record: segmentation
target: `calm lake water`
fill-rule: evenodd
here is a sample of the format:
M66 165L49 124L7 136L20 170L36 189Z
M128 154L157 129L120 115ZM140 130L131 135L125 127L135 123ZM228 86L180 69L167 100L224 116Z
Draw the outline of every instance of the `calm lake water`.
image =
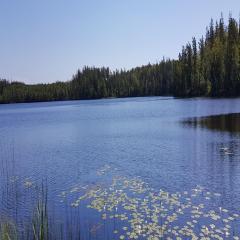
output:
M231 113L240 113L240 99L178 99L158 97L149 97L145 98L136 98L78 101L4 105L0 105L0 162L1 166L0 185L2 192L0 200L0 212L7 213L19 218L28 216L31 212L27 203L31 201L32 185L39 185L43 181L48 182L49 204L54 208L55 214L66 218L65 204L71 205L74 199L73 193L78 192L78 185L84 189L88 186L111 186L113 178L117 176L129 179L141 179L153 192L161 189L169 193L179 193L188 192L200 185L206 192L222 194L217 200L210 200L211 207L216 208L220 206L229 210L229 214L239 212L240 206L240 115ZM88 230L97 225L100 218L93 208L88 210L82 204L78 213L82 216L81 225L88 226ZM83 229L80 236L84 239L114 239L114 235L105 225L94 228L97 234L91 236ZM8 179L19 181L23 186L17 197L8 193L3 175L8 175ZM61 198L68 194L67 203ZM6 191L9 195L5 198ZM19 210L15 210L17 204Z

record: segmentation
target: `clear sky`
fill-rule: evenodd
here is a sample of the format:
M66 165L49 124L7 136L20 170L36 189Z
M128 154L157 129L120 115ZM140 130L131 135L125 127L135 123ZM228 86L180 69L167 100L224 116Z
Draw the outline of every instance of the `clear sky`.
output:
M82 68L84 65L95 66L108 66L112 69L129 68L161 60L163 56L172 58L176 58L183 45L191 40L192 36L200 37L205 34L205 30L211 19L218 20L222 11L226 20L230 11L234 17L238 18L240 11L240 0L108 0L0 0L0 77L29 83L61 81L69 80L78 68Z

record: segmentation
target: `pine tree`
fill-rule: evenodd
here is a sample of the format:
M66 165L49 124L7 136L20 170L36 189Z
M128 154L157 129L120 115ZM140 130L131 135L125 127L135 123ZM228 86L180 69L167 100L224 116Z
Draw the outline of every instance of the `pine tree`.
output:
M229 96L233 96L237 94L236 89L238 85L239 78L239 74L238 69L239 71L239 47L238 42L239 44L239 39L238 26L235 20L230 16L229 18L228 31L227 45L226 54L226 58L225 62L226 66L226 72L224 86L225 90L225 94Z

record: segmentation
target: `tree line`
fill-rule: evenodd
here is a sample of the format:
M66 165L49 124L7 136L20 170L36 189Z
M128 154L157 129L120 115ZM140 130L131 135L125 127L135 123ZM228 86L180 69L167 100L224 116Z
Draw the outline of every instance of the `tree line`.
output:
M0 103L48 101L87 99L93 99L111 97L163 96L170 95L180 97L209 96L218 97L240 96L240 23L230 15L226 25L222 16L215 24L212 19L206 33L198 42L195 37L183 47L177 60L163 59L159 63L146 65L128 70L120 70L112 71L108 68L85 67L77 72L70 81L64 82L57 82L49 84L38 84L30 85L19 82L11 82L4 79L0 79Z

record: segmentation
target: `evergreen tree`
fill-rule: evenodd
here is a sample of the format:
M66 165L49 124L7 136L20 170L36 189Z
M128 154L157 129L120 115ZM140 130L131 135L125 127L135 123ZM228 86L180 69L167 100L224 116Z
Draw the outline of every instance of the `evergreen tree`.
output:
M87 99L111 97L127 97L161 95L171 95L184 97L201 96L240 96L240 23L230 16L228 22L227 26L225 26L222 14L220 20L215 23L211 20L210 24L206 31L206 35L197 42L196 38L192 38L191 42L182 47L182 50L177 60L164 59L157 63L134 68L128 71L122 70L110 71L109 68L84 67L76 72L70 81L64 82L58 82L50 84L41 84L29 85L18 82L10 82L0 78L0 103L26 102L47 101L78 99Z

